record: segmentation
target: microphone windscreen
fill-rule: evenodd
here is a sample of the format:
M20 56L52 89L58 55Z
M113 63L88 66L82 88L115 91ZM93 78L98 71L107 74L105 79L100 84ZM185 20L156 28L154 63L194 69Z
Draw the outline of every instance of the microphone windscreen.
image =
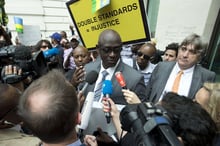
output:
M113 91L112 82L109 80L104 80L103 85L103 90L102 90L104 95L109 94L107 95L111 95Z
M115 75L116 78L121 87L126 87L126 83L123 75L121 72L116 72Z
M43 51L44 57L47 58L51 57L52 56L60 54L59 53L59 49L57 48L53 48L49 49L45 51Z
M93 70L87 74L85 78L85 81L90 84L92 84L96 81L98 77L98 73L95 71Z

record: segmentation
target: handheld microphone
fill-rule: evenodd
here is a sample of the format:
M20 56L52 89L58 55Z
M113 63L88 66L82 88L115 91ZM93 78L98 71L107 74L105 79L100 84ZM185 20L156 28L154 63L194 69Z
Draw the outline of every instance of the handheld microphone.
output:
M88 125L90 115L92 107L92 105L94 98L94 92L88 92L87 96L82 107L81 116L82 114L81 123L78 127L81 129L86 129ZM89 72L87 75L85 80L86 82L82 89L81 88L81 92L84 92L88 85L94 83L96 80L98 76L98 73L97 72L93 70L94 71Z
M80 91L81 91L83 94L85 90L89 84L93 84L97 79L98 77L98 73L95 71L93 70L87 74L85 78L85 82L86 82L83 87Z
M59 50L58 48L53 48L49 49L45 51L43 51L43 54L45 58L49 58L55 55L58 55L60 51Z
M115 75L116 79L122 88L123 89L127 89L126 83L123 75L120 71L116 72Z
M87 96L85 102L84 100L83 108L81 112L81 123L78 125L76 126L80 129L83 130L87 128L88 126L89 121L91 112L92 110L92 105L94 98L94 92L89 92Z
M110 98L110 94L111 95L113 91L111 90L113 90L112 86L112 82L109 80L105 80L103 83L103 91L102 89L104 97L109 98ZM105 112L105 116L108 124L109 122L110 124L111 116L110 112ZM110 106L110 103L107 104Z

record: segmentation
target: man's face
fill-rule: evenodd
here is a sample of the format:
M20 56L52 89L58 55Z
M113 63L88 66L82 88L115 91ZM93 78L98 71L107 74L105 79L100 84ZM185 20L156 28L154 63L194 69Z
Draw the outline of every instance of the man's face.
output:
M106 69L110 67L114 67L117 63L120 57L120 53L122 49L122 44L121 39L119 35L120 34L118 34L112 30L105 30L100 34L99 41L97 47L98 50L101 58L102 59L103 67Z
M200 54L199 52L195 50L193 45L190 44L185 46L180 46L178 54L177 61L179 65L179 67L183 70L187 69L191 67L196 64L198 63L196 62L198 62L200 58Z
M164 54L164 59L163 57L164 61L175 61L177 57L176 54L177 56L176 51L169 49L167 49Z
M144 46L146 47L142 47L138 50L137 55L137 56L136 60L138 65L141 70L144 70L148 65L150 58L151 57L152 57L155 52L155 51L148 46Z
M74 61L77 67L82 66L83 66L87 63L88 63L89 58L88 53L85 48L78 47L74 49L73 53Z
M107 45L99 46L99 51L101 59L102 59L103 67L106 69L110 67L114 67L117 63L120 57L120 53L122 49L121 47L123 47L119 44L113 44L111 45Z

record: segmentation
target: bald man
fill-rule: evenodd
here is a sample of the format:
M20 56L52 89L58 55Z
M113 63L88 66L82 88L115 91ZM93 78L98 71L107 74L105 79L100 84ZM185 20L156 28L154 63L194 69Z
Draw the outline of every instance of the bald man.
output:
M102 78L102 73L104 70L108 72L108 74L105 79L107 80L111 80L113 85L113 92L111 96L111 97L116 104L121 104L125 105L128 104L124 98L121 88L115 77L115 73L119 71L123 74L128 88L136 93L141 100L144 101L145 99L145 92L144 94L145 88L144 79L142 75L137 71L131 67L122 62L121 55L120 57L120 53L122 50L122 41L120 36L119 33L114 30L110 29L105 29L99 36L98 43L96 47L97 51L99 52L99 56L97 60L93 62L86 64L85 69L86 73L88 73L92 71L93 70L99 73L99 75L97 81L93 84L89 85L85 91L85 96L90 91L95 91L98 85L98 81ZM100 102L101 97L97 97L100 99L98 99Z
M120 54L122 50L122 41L119 33L112 29L106 29L99 35L98 42L96 46L99 56L94 62L89 63L85 65L85 72L88 73L92 71L96 71L99 75L95 83L88 85L84 93L86 97L89 92L93 92L93 90L95 94L94 98L94 102L95 100L98 106L101 101L103 97L102 93L98 95L97 89L100 89L99 86L102 81L103 76L103 72L106 72L105 80L111 80L113 86L113 91L110 97L116 104L121 105L126 105L128 104L124 97L121 87L117 81L115 75L115 73L119 71L123 74L126 84L127 88L133 91L137 94L141 101L143 101L146 99L145 94L145 88L144 79L142 75L137 71L131 67L124 63L122 61ZM101 127L105 131L107 131L110 135L115 132L114 128L111 124L107 124L104 114L101 109L95 108L92 112L88 127L84 133L92 134L97 128L97 127Z
M30 129L33 133L35 135L41 139L43 143L42 146L62 146L66 145L71 146L84 146L78 138L76 130L76 125L80 123L79 103L77 97L76 92L73 86L68 82L60 71L56 70L52 70L47 74L36 80L25 90L20 99L19 106L18 105L19 114ZM97 146L96 142L94 146Z
M148 43L143 44L137 52L137 56L134 60L133 58L133 68L141 72L141 74L144 76L144 80L146 86L147 85L151 76L152 73L156 65L151 63L150 60L150 59L156 52L156 50L155 46L148 42Z
M78 45L72 52L72 56L73 56L76 67L76 68L69 70L65 75L67 79L71 82L73 86L77 87L79 84L79 83L83 82L83 81L85 74L84 66L88 63L90 58L89 57L88 49L80 45Z

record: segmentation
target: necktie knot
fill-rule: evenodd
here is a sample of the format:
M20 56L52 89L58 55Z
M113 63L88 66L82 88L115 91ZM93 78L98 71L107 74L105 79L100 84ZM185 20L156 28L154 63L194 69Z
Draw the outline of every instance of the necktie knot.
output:
M182 75L184 73L181 69L178 73L178 74Z
M99 100L102 94L102 86L105 79L108 74L109 73L105 70L100 73L102 73L102 77L101 81L97 84L97 89L96 87L95 93L94 100L97 101Z
M108 74L109 73L105 70L103 71L102 72L102 77L103 75L102 79L104 80L105 78Z

